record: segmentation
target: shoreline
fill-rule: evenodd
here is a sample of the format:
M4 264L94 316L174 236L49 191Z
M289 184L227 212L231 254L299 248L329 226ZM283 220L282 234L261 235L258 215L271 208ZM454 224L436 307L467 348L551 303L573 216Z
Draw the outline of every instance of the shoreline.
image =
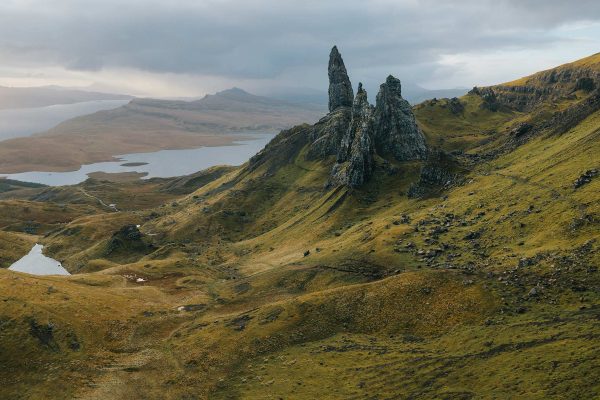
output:
M249 133L230 133L219 135L199 135L192 141L197 144L186 143L164 146L157 143L149 143L143 146L143 151L127 151L128 146L119 146L119 154L109 154L105 151L99 151L87 153L87 157L81 159L64 160L59 164L50 159L46 164L37 163L33 164L24 162L13 164L9 167L4 165L11 162L15 155L6 157L3 153L8 152L1 147L3 143L15 140L24 141L21 139L37 139L33 137L27 138L10 139L0 142L0 159L3 160L0 164L0 178L4 178L11 179L9 175L33 172L46 172L50 173L75 172L87 165L105 162L122 162L126 160L121 156L132 154L142 154L153 153L165 150L191 150L205 147L238 146L236 142L252 140L254 133ZM44 139L50 138L50 136L45 136ZM35 143L31 147L36 148ZM58 143L60 138L56 137Z

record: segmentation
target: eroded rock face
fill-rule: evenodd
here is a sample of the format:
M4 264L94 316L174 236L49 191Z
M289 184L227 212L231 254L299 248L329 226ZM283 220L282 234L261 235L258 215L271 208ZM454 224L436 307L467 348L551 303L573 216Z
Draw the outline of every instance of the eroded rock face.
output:
M418 126L410 104L402 98L400 81L391 76L381 85L375 107L368 103L366 92L360 84L355 97L352 92L352 87L341 56L336 47L331 50L329 65L329 113L311 128L308 138L310 145L305 156L306 160L321 160L331 156L336 156L336 162L332 169L327 186L346 186L355 188L360 186L368 180L374 171L376 155L381 156L379 167L388 172L397 172L397 167L393 166L393 161L426 160L428 155L428 150L424 136Z
M379 155L392 155L397 161L422 160L427 158L427 148L425 139L416 122L411 106L401 95L401 81L390 75L382 85L376 99L373 128L375 147Z
M338 154L341 142L347 131L350 125L352 113L351 108L345 107L339 107L338 109L328 114L316 123L313 127L311 135L311 145L307 153L306 158L310 160L318 160L329 156L333 156Z
M448 105L449 109L452 114L457 115L461 114L464 112L465 106L457 97L453 97L448 101Z
M534 123L521 123L512 129L510 138L502 148L498 151L503 152L510 151L523 144L539 134L545 134L560 135L564 134L579 124L587 117L600 110L600 88L593 92L585 99L568 107L559 110L540 122Z
M483 88L475 88L469 93L481 96L483 100L482 106L492 111L496 111L503 107L520 111L530 111L534 109L540 104L549 100L558 101L562 98L572 96L574 92L579 90L589 93L593 92L599 86L600 78L600 73L592 68L585 68L575 67L573 68L561 68L541 72L527 78L524 82L517 85L507 84Z
M334 186L345 185L351 187L358 187L368 180L373 170L374 164L374 150L372 141L373 123L373 107L368 103L366 91L362 88L362 84L359 85L358 91L352 107L352 117L349 128L343 138L340 147L337 157L337 161L332 170L329 185Z
M338 154L340 148L340 144L349 127L352 113L351 109L354 97L351 84L342 58L336 46L331 49L328 72L329 78L329 113L313 126L313 130L309 136L311 145L305 157L310 160L316 160Z
M332 112L341 107L351 107L353 103L353 92L351 83L349 78L342 58L336 46L331 49L328 71L329 79L329 111Z

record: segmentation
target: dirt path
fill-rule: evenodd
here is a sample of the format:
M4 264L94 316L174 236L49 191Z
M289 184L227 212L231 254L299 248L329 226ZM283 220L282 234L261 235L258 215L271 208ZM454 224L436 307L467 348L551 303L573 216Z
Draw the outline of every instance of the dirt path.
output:
M80 189L80 192L86 196L94 199L100 203L103 206L110 209L115 212L119 212L119 211L115 205L111 205L106 203L101 199L94 195L90 194L83 189Z

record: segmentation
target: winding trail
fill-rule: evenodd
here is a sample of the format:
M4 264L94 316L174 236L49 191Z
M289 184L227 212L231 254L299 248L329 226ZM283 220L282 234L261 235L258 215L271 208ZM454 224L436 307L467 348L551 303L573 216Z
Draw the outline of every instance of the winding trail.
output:
M111 205L107 204L101 199L98 197L88 193L84 189L80 188L80 192L86 196L94 199L100 203L103 206L115 212L119 212L119 211L115 205Z

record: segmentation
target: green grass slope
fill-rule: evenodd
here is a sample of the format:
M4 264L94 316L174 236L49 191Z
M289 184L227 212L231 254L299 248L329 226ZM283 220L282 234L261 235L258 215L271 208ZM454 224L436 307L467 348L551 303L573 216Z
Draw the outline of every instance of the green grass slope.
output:
M0 270L0 366L0 397L43 399L51 393L57 398L104 399L213 399L413 398L417 399L526 398L530 399L597 398L600 392L595 373L599 366L600 258L600 177L580 178L600 166L600 112L585 104L594 94L580 91L574 95L543 98L532 110L505 104L493 112L476 92L456 100L443 99L415 106L415 112L431 146L450 152L459 179L418 199L407 195L420 178L423 162L396 163L394 174L379 163L371 180L358 190L324 187L334 158L307 161L310 127L303 125L281 133L266 149L242 167L213 170L168 182L116 183L90 181L73 189L43 189L44 198L0 200L2 234L18 235L25 243L33 237L23 234L23 221L39 223L47 249L77 275L66 277L34 277ZM558 134L550 123L562 110L585 110ZM525 122L535 126L527 139L515 141L514 126ZM125 205L119 212L103 209L97 198ZM123 226L141 225L129 240L123 237ZM119 251L106 252L116 242L125 244ZM62 203L72 193L77 201Z

